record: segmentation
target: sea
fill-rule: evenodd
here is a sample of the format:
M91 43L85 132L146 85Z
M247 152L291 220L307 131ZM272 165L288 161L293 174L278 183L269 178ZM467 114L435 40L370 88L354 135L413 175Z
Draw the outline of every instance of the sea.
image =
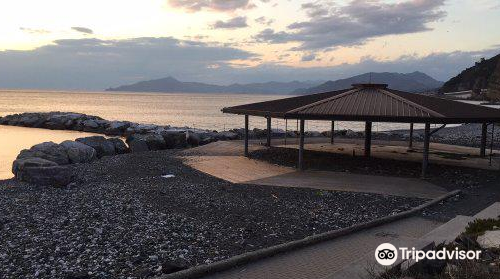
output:
M109 120L124 120L141 123L165 125L222 131L244 127L244 116L221 113L222 108L244 104L290 97L286 95L254 94L214 94L158 93L141 93L60 91L22 90L0 90L0 116L25 112L48 112L53 111L76 112L99 116ZM10 170L13 161L21 150L41 142L48 141L61 142L65 140L84 136L81 132L69 131L55 131L29 128L0 126L0 179L13 177ZM381 131L407 129L409 124L397 123L374 123L373 131ZM272 125L273 129L287 130L295 130L297 126L296 121L287 121L273 118ZM306 129L314 131L326 131L330 129L330 123L325 121L306 121ZM350 129L356 131L364 130L364 122L336 122L336 129ZM250 117L250 128L265 128L267 122L261 117Z

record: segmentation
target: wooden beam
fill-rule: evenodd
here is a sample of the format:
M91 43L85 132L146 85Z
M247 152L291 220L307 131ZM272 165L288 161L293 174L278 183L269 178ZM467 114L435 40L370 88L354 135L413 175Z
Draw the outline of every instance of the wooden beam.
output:
M335 125L335 121L332 121L331 124L331 133L330 142L333 146L334 142L334 137Z
M487 123L483 123L482 126L482 133L480 149L480 155L481 157L485 157L486 155L487 135L487 127L488 127Z
M249 153L248 149L249 131L249 116L247 115L245 115L245 122L244 139L244 156L247 157L248 157Z
M370 157L371 155L371 146L372 128L372 122L366 122L365 127L365 144L364 153L365 157Z
M414 123L411 123L410 126L409 144L408 148L410 149L408 150L412 150L413 148L413 143L414 127Z
M430 123L426 123L425 125L424 140L423 158L422 167L422 172L421 177L425 179L427 175L427 171L429 162L429 158L430 140Z
M271 133L272 135L271 126L271 118L269 115L267 118L267 137L266 146L269 147L271 146Z
M298 164L299 170L304 170L303 158L304 156L304 149L305 125L305 120L301 119L300 122L300 136L299 151L299 155Z

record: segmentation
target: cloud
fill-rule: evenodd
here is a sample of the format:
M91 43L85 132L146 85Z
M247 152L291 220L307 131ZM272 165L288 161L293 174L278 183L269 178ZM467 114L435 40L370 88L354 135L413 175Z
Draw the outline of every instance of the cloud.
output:
M257 41L272 43L297 42L301 44L296 50L308 50L321 49L330 47L360 45L372 38L388 35L405 34L428 31L432 29L427 24L439 20L446 16L445 12L440 9L445 0L412 0L394 3L385 3L379 0L354 0L347 5L339 7L333 5L329 2L319 1L308 3L301 5L311 19L307 21L297 22L288 26L286 31L279 32L269 29L263 31L254 37Z
M211 71L208 66L217 64L222 65L232 60L244 60L256 57L253 53L229 47L209 44L197 41L181 40L169 37L162 38L138 38L122 40L103 40L91 38L85 39L58 40L49 45L31 50L12 50L0 51L0 88L90 89L97 90L147 79L163 77L171 75L186 80L200 80L210 76Z
M304 54L306 55L302 56L301 61L305 62L312 61L315 59L316 59L316 55L313 53L309 54Z
M235 29L248 27L247 20L247 18L243 16L239 16L241 17L235 17L226 21L224 21L220 20L215 22L212 26L213 29Z
M51 33L51 31L43 29L37 29L21 27L19 29L24 32L31 34L47 34Z
M204 9L217 11L224 12L233 11L239 9L249 9L255 7L249 0L168 0L171 7L177 8L181 8L191 12L196 12Z
M244 83L269 81L314 80L331 80L348 77L368 72L399 72L404 73L420 71L440 80L446 80L472 65L482 57L488 58L500 53L500 46L479 51L440 53L435 53L425 56L407 55L388 61L380 61L371 57L363 57L359 62L326 67L297 67L276 63L263 63L257 66L248 66L247 61L259 62L258 55L226 45L215 45L202 42L165 37L163 38L137 38L122 40L103 40L92 38L55 41L51 44L32 50L12 50L0 51L0 88L74 89L89 90L99 90L124 84L128 84L143 80L172 76L184 81L195 81L219 84ZM284 62L290 57L290 53L282 53L281 57ZM244 66L233 64L235 60Z
M260 24L266 25L268 26L272 24L273 22L274 24L274 19L270 19L265 17L266 16L262 16L260 17L255 19L254 21Z
M72 27L71 29L78 32L86 34L93 34L93 30L89 28L83 27Z

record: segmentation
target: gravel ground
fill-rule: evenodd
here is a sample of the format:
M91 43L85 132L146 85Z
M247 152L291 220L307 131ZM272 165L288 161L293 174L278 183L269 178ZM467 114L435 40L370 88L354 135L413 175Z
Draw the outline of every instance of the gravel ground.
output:
M306 236L348 226L404 211L421 204L425 200L371 194L321 191L305 189L242 185L236 185L208 176L183 165L179 160L173 157L176 151L163 151L130 154L104 158L91 164L75 165L74 170L78 177L76 182L63 189L38 187L11 180L0 181L0 277L10 278L145 278L171 272L177 269L216 261L249 251L302 238ZM174 174L175 178L162 178L168 174Z
M500 201L500 171L494 171L452 166L430 164L428 175L429 182L443 187L449 191L458 189L462 191L461 195L443 202L436 206L427 209L421 214L425 217L445 222L457 215L473 215L493 203ZM388 159L357 157L315 151L305 150L304 161L306 168L311 169L347 172L365 174L420 178L421 172L421 163L417 162L399 161ZM255 159L263 160L279 165L296 166L298 153L296 149L290 149L274 147L266 150L253 151L250 156Z

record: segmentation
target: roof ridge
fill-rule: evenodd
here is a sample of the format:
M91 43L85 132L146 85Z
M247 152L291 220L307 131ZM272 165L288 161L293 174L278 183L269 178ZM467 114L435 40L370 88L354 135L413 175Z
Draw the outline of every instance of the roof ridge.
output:
M432 116L437 117L445 117L444 115L437 112L424 106L418 104L405 98L398 95L385 89L379 89L382 93L388 95L401 101L409 105L420 109L427 112L428 113ZM413 93L409 93L407 94L411 94Z
M317 101L313 103L309 104L293 109L289 111L285 112L285 114L291 113L295 113L301 110L316 106L327 102L333 100L338 99L356 92L360 91L362 89L356 88L352 88L354 89L349 90L338 95L337 95Z

